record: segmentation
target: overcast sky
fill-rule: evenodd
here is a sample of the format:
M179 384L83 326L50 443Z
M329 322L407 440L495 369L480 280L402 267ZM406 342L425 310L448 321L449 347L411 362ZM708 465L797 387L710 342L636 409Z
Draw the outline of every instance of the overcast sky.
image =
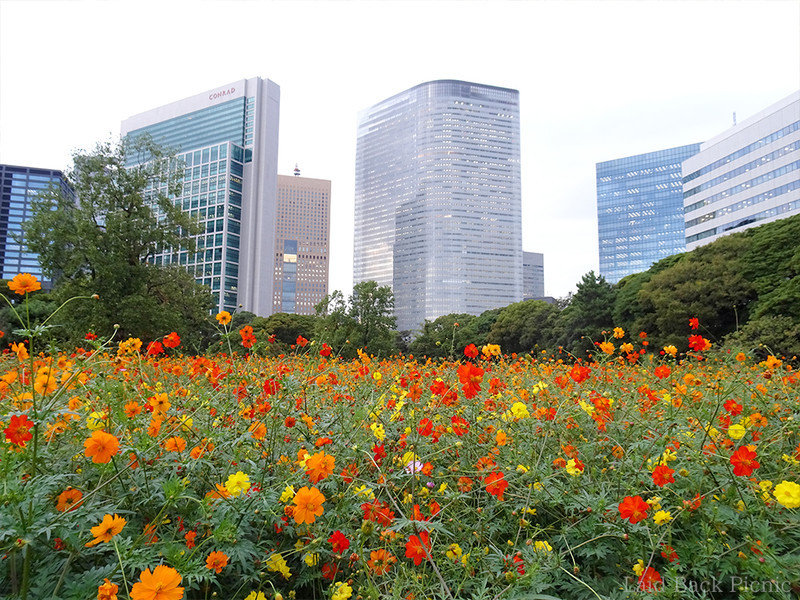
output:
M595 168L597 162L703 141L731 127L734 111L740 122L800 88L800 4L799 0L636 2L593 1L263 2L38 1L0 0L0 159L2 163L62 169L70 165L72 152L118 136L123 118L241 79L257 76L273 79L281 88L279 173L291 174L296 162L305 176L332 180L331 288L349 292L352 284L353 206L356 121L358 111L417 84L436 79L459 79L520 90L524 250L544 253L546 294L559 297L571 292L583 274L598 267Z

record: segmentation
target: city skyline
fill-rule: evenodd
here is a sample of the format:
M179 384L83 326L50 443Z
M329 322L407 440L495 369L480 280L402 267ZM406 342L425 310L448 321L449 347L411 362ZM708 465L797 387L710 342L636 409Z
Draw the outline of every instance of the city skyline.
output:
M278 172L289 175L297 162L305 175L332 181L330 289L350 290L352 276L355 125L358 112L403 89L435 79L461 79L520 90L522 167L523 249L546 254L545 294L560 297L573 290L583 273L598 269L595 166L596 162L710 139L731 126L734 111L741 121L800 88L800 4L792 2L683 3L679 2L544 2L318 3L258 2L192 5L179 2L160 5L160 20L134 3L43 2L31 3L1 1L0 12L0 162L62 170L69 165L71 152L117 136L122 119L228 81L257 76L271 79L282 88ZM236 62L223 51L195 52L213 37L214 48L239 47ZM454 45L449 31L471 32L477 43ZM427 43L418 46L402 32L412 30ZM388 34L380 24L389 17L395 25ZM675 73L674 83L664 83L665 72Z

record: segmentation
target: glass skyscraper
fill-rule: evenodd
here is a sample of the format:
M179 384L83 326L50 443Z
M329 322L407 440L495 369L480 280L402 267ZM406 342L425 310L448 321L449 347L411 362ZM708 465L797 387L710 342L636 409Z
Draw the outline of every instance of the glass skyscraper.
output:
M505 306L522 299L521 196L519 94L516 90L460 81L441 80L420 84L373 106L359 114L356 159L354 263L354 283L371 280L393 289L398 330L417 330L424 322L449 313L479 314L488 309Z
M277 175L279 88L273 81L251 77L129 118L122 123L122 135L132 137L149 134L154 141L175 151L184 164L183 194L174 200L204 225L204 232L196 237L197 251L194 255L182 249L166 248L154 257L155 264L178 264L185 267L199 282L211 288L219 310L233 311L239 308L263 316L272 315Z
M684 146L597 163L596 168L599 251L599 271L609 283L616 283L627 275L647 270L652 264L670 255L685 251L682 177L681 170L683 161L699 152L700 144L691 144Z
M25 246L22 226L31 216L31 202L37 195L53 186L60 188L62 193L73 198L75 193L67 186L62 171L21 166L5 165L0 164L0 264L2 268L2 279L10 279L20 273L29 273L42 280L42 272L37 255L29 252ZM49 282L43 281L44 287L49 287Z

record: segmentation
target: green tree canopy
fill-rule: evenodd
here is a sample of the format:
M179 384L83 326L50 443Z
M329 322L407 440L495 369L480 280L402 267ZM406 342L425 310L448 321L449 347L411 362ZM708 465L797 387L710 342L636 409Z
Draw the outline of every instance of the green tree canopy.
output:
M327 342L335 352L346 358L351 358L357 355L357 349L365 349L368 353L380 356L387 356L397 352L395 332L394 301L391 289L387 286L380 286L374 281L356 283L350 296L346 301L341 291L336 291L329 295L316 307L318 319L314 337L320 342Z
M173 200L180 194L183 168L179 161L146 137L132 142L99 144L91 153L76 153L66 179L78 198L76 202L54 190L33 201L33 216L25 226L28 248L39 255L44 274L53 280L55 297L60 300L75 296L98 294L100 299L92 303L72 302L59 316L65 332L81 338L87 331L109 336L118 323L121 335L153 340L174 330L187 342L199 343L206 329L212 302L208 289L201 286L182 268L157 266L147 262L157 251L167 248L190 252L195 250L191 234L198 232L198 224Z
M593 343L602 340L602 331L610 330L614 327L613 316L613 309L615 297L615 289L601 276L591 271L582 277L581 282L577 284L577 291L572 297L569 304L561 313L556 324L557 344L577 357L582 357L587 352L593 351Z
M439 317L432 321L425 320L421 331L409 346L409 352L415 356L425 356L433 358L458 357L464 346L459 347L456 342L460 330L468 325L475 317L468 314L457 314L453 313Z
M503 309L492 326L488 336L488 341L495 344L499 344L504 353L515 353L529 352L536 348L553 348L555 341L555 330L561 311L556 305L538 300L529 300L509 305Z

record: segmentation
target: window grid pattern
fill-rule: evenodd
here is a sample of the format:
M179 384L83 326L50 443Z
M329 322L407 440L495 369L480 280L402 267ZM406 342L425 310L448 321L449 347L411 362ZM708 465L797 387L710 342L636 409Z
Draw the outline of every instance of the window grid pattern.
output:
M723 234L743 230L767 220L782 218L798 213L800 196L800 91L760 113L757 117L741 124L727 135L705 145L702 151L688 162L685 170L691 172L684 180L684 192L687 248L691 249L710 242Z
M364 111L360 116L357 138L354 261L354 282L373 280L393 288L398 329L412 330L441 315L458 312L474 314L522 300L521 204L519 98L518 91L458 81L434 81L414 87Z
M178 156L183 161L183 185L182 194L174 199L175 206L179 206L202 226L202 232L194 237L196 246L194 254L185 248L158 248L150 260L154 264L167 266L179 265L192 274L197 282L210 288L217 310L236 311L239 271L242 201L243 148L229 143L224 143L194 150ZM163 218L157 206L153 206L157 218Z
M0 265L2 265L2 279L10 279L20 273L30 273L42 281L44 287L49 287L50 282L44 280L37 254L29 252L25 245L23 225L32 215L32 202L38 194L45 192L53 186L61 190L62 194L74 199L74 194L65 182L62 171L10 165L0 165Z
M279 312L311 315L315 314L315 306L323 300L328 291L331 182L326 180L289 176L278 176L278 187L276 209L275 278L273 296L273 311Z
M699 151L699 143L598 163L596 167L599 258L600 273L609 283L615 283L628 275L646 270L654 263L668 256L685 250L685 236L681 171L682 162Z

